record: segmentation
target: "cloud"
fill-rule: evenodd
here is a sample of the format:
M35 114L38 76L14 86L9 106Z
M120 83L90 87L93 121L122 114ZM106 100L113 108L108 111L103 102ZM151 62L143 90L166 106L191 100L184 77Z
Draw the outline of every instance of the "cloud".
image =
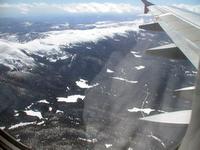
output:
M4 3L6 4L0 4L0 10L8 11L11 10L13 11L13 9L18 11L22 14L26 14L34 7L32 5L23 3L19 4L10 4Z
M44 13L49 12L53 13L51 12L57 13L55 12L72 13L120 13L118 14L125 13L137 13L142 12L142 8L138 6L136 6L126 3L103 3L91 2L89 3L81 3L61 4L56 4L40 3L24 4L26 3L16 4L0 4L0 10L8 11L11 10L13 11L13 9L17 11L22 14L35 13L42 12Z
M95 14L102 13L115 13L119 14L128 13L136 13L138 14L143 12L143 7L139 6L132 5L128 3L111 3L107 2L103 3L92 2L88 3L76 3L62 4L50 3L52 4L45 3L41 2L43 3L33 3L29 4L25 3L13 4L3 3L5 4L0 4L0 12L5 12L7 13L12 12L16 13L16 12L21 14L26 15L30 13L33 14L45 14L51 13L49 14L56 13L97 13ZM200 5L177 4L176 4L172 5L174 6L192 11L198 13L200 13Z
M138 12L142 9L139 7L128 4L121 3L117 4L111 3L81 3L79 4L71 4L62 6L61 9L62 9L67 12L76 13L80 13L78 12L85 13L125 13Z
M174 4L173 6L183 9L185 9L196 13L200 13L200 5L195 5L181 4Z

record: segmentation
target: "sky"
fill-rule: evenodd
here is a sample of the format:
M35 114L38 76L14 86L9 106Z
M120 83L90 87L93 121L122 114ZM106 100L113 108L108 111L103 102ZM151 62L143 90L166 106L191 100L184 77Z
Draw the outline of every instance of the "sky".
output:
M0 3L14 3L12 4L21 3L30 3L28 4L36 2L39 3L43 2L46 3L56 3L60 4L65 3L82 3L95 2L102 3L106 2L115 3L128 3L136 5L141 5L141 1L139 0L55 0L57 1L53 0L16 0L18 1L14 0L0 0ZM198 0L149 0L152 2L156 4L162 4L166 5L177 4L200 4L200 1Z
M48 15L52 14L56 15L61 14L75 14L79 13L96 14L100 13L103 14L135 14L142 13L143 11L143 5L141 1L139 0L55 0L20 0L0 0L0 17L19 16L43 15L45 14ZM197 12L200 12L200 1L198 0L151 0L152 3L160 5L172 5L176 4L176 6L187 9Z

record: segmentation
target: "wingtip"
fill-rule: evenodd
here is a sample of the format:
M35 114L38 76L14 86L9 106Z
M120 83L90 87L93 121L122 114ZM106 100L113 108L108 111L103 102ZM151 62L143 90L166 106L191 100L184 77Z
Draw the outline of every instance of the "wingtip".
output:
M154 5L154 4L146 0L141 0L144 4L144 12L146 15L149 11L148 6Z
M141 0L144 4L145 6L149 6L154 5L154 4L146 0Z

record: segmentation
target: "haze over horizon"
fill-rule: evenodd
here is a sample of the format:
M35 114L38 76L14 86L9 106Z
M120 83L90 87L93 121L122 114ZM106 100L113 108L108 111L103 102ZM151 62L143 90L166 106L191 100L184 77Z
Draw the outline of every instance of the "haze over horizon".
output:
M22 0L16 1L18 2L11 0L3 0L1 1L0 2L0 9L1 15L0 17L18 17L39 16L50 15L50 16L74 14L99 14L97 15L104 14L102 15L109 14L114 14L118 15L123 14L136 14L143 13L143 4L138 0L127 0L123 1L117 0L102 0L104 1L96 0L74 0L76 1L68 0L61 0L57 1L47 0L43 1L33 0L28 1ZM185 0L180 0L174 1L170 0L166 2L166 1L161 0L157 1L154 0L151 2L160 5L172 5L192 11L199 13L200 11L200 4L198 0L191 0L193 1Z

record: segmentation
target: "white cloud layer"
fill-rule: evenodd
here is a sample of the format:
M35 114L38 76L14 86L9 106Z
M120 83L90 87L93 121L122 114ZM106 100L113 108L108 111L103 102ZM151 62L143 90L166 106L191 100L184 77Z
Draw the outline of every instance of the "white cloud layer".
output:
M22 14L37 13L63 13L116 13L120 14L125 13L142 13L143 11L143 7L139 6L132 5L127 3L108 3L110 2L104 3L91 2L89 3L80 3L60 4L55 4L57 3L51 4L46 3L40 2L42 3L34 3L30 4L24 3L14 4L10 4L6 3L0 4L0 12L9 12L9 11L13 12L17 12ZM200 5L177 4L176 4L172 5L174 6L185 9L198 13L200 13Z
M2 11L6 11L13 10L14 9L18 11L22 14L26 14L34 7L32 5L23 3L19 4L11 4L3 3L5 4L0 4L0 10Z
M61 4L56 4L40 3L24 4L26 3L16 4L10 4L4 3L6 4L0 4L0 10L3 11L13 10L13 9L21 13L22 14L34 13L43 12L43 13L48 12L56 12L77 13L121 13L135 13L142 12L142 10L143 8L129 4L125 3L101 3L92 2L88 3L81 3Z

